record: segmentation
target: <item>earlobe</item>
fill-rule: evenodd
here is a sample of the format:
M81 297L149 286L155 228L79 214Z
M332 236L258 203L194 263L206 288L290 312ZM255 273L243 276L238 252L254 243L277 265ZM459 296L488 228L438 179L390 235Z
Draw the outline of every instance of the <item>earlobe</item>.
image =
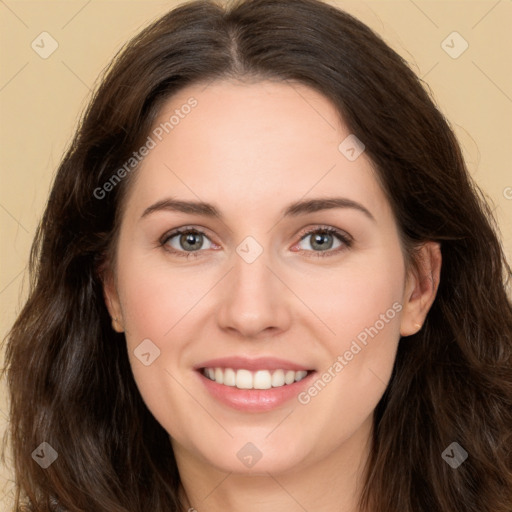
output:
M112 327L116 332L120 333L124 332L124 328L122 323L120 322L118 318L112 318Z
M112 320L112 329L119 333L124 332L124 326L123 317L116 285L115 284L115 280L113 274L109 269L102 273L103 292L105 303Z
M440 244L436 242L426 242L420 249L416 256L416 267L409 272L404 292L403 303L403 312L401 322L400 332L401 336L409 336L416 333L421 329L427 315L435 299L439 285L442 259Z

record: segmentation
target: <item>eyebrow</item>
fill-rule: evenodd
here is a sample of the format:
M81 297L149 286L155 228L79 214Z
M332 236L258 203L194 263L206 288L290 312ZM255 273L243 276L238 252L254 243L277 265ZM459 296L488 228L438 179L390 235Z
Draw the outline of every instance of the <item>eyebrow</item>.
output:
M354 209L363 213L367 217L375 222L375 219L371 212L361 204L348 198L337 197L331 198L318 198L306 200L302 200L292 203L282 210L282 217L295 217L320 211L338 208L347 208ZM209 203L198 201L184 201L171 198L167 198L157 202L145 209L141 217L141 219L155 212L162 211L172 211L203 216L217 219L223 221L223 215L215 206Z

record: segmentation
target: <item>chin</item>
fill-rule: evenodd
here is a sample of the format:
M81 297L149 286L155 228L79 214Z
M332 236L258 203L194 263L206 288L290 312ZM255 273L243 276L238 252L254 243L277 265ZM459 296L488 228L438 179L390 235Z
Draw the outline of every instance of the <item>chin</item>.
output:
M224 444L219 443L214 450L208 449L200 452L203 459L221 471L249 475L262 475L284 473L292 471L304 462L306 455L303 449L297 450L298 442L292 442L291 437L286 444L264 440L264 435L261 440L250 441L248 437L231 439Z

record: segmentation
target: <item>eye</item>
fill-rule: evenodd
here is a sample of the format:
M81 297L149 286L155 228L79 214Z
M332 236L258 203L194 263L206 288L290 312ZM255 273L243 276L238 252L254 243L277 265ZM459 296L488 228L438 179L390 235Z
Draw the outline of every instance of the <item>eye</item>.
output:
M315 257L322 257L334 255L351 247L353 240L349 235L335 228L327 226L323 226L310 229L302 233L300 241L294 248L298 246L300 250L304 251ZM202 250L216 248L220 247L210 241L204 232L196 228L185 227L176 229L164 235L160 241L160 245L165 248L168 252L181 257L199 257ZM301 247L300 244L310 239L308 244L310 248ZM207 241L206 247L203 245Z
M203 232L195 228L180 228L166 234L160 241L160 244L165 247L166 250L178 256L187 257L197 257L200 250L212 248L214 245ZM208 241L210 245L204 246L204 241Z
M351 247L352 243L352 238L347 234L335 228L329 227L317 227L304 232L298 245L300 246L301 242L310 240L307 244L312 250L306 247L305 250L308 252L313 252L312 256L317 257L323 257L338 254L339 252Z

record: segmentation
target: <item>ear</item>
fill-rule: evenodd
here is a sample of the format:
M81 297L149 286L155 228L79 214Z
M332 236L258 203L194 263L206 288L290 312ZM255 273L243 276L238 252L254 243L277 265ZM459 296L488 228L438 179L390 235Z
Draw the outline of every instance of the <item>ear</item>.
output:
M103 286L103 292L106 306L112 319L112 328L119 333L124 332L124 322L117 288L113 271L109 267L102 270L101 274L101 278Z
M412 265L408 273L404 290L403 305L403 312L401 320L400 332L401 336L408 336L414 334L420 330L424 322L428 312L435 299L439 284L442 260L440 245L436 242L427 242L421 246L416 255L416 266Z

